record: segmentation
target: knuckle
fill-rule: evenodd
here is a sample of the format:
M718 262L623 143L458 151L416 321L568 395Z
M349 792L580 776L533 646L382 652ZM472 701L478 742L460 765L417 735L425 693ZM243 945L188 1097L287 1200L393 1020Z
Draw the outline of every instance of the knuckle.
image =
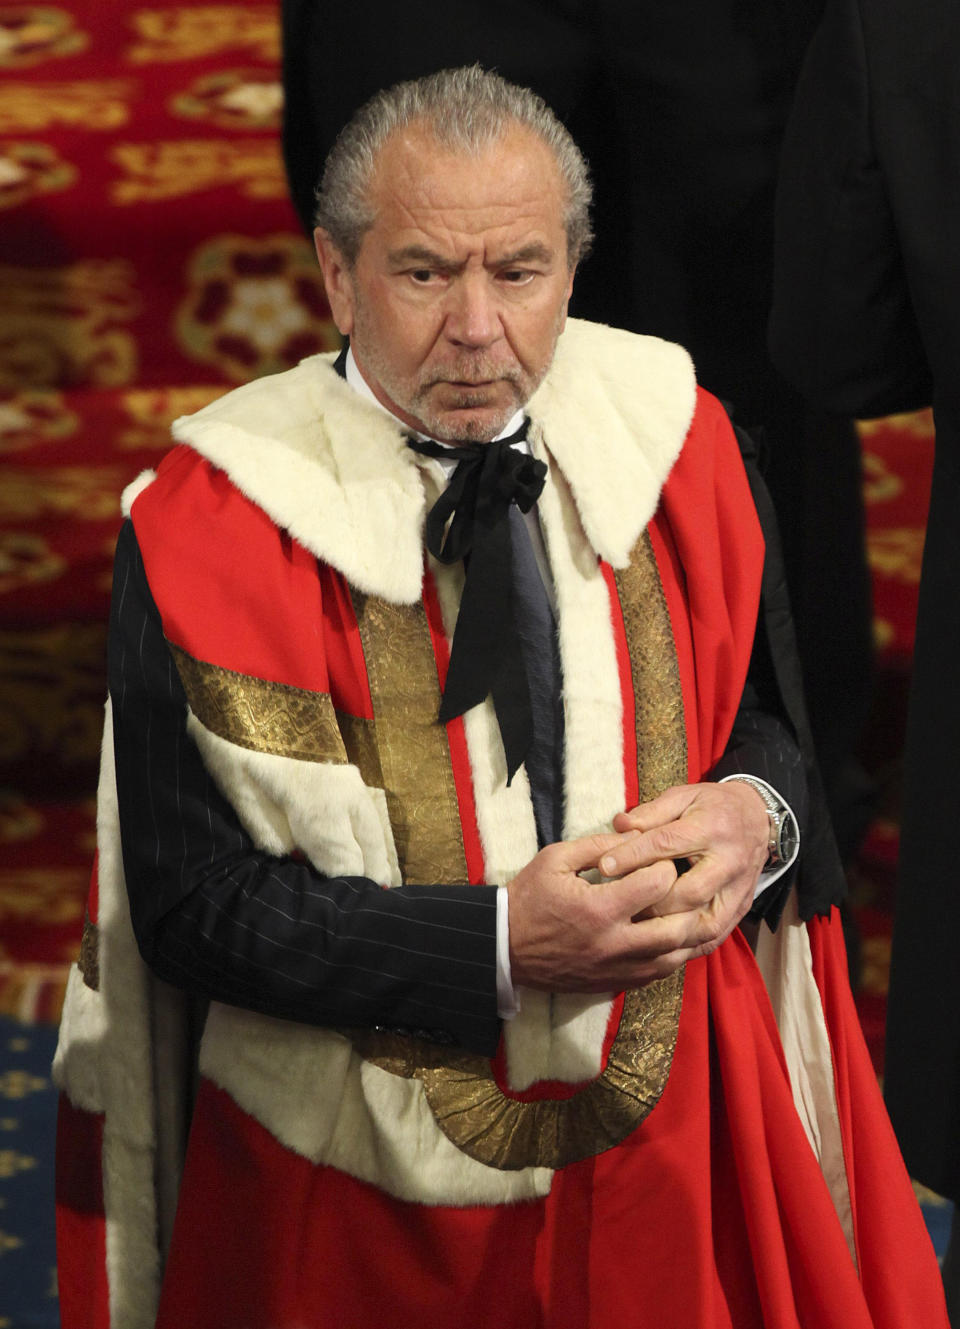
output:
M669 828L657 828L648 833L647 840L648 846L658 856L668 856L677 851Z
M726 934L725 922L715 911L705 911L701 916L699 931L699 938L701 945L705 945L713 949L720 944Z

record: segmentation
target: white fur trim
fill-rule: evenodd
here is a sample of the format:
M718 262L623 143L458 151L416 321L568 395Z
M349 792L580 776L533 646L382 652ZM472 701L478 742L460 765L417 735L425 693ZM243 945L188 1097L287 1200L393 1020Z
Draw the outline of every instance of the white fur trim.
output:
M310 762L241 748L209 731L191 711L187 721L188 732L196 743L207 768L258 847L279 857L300 849L325 876L365 876L385 886L400 885L400 873L383 790L365 786L356 766Z
M528 405L528 414L541 428L547 444L571 486L586 535L594 550L617 568L626 566L637 539L654 513L663 484L681 450L696 406L696 383L692 360L681 347L664 341L578 320L569 320L549 373Z
M125 487L121 495L121 511L124 518L129 518L133 504L139 496L153 481L157 477L154 469L146 469Z
M225 471L236 486L310 551L343 573L356 588L396 603L413 603L419 598L422 580L423 487L416 462L398 426L380 409L361 398L333 370L330 356L315 356L282 375L249 383L192 415L175 420L172 433Z
M346 1038L332 1032L263 1017L215 1003L211 1006L201 1052L200 1071L232 1096L242 1109L266 1125L282 1144L314 1163L325 1163L402 1199L419 1203L452 1205L497 1204L545 1196L549 1190L553 1171L539 1167L507 1172L482 1165L461 1152L441 1133L418 1080L397 1077L361 1060Z
M122 868L112 740L112 711L107 705L98 796L99 991L90 991L75 972L71 976L54 1068L55 1081L78 1108L104 1113L103 1168L110 1323L118 1329L149 1329L154 1324L159 1287L159 1257L155 1195L155 1148L157 1135L154 1108L150 1004L152 982L139 956L131 928Z
M565 837L572 838L610 828L612 817L625 803L622 746L622 701L607 587L566 482L550 458L554 482L546 486L539 508L559 609L565 711L566 777ZM520 1092L539 1080L549 1079L575 1083L595 1078L602 1071L602 1050L611 1008L610 996L552 995L523 989L519 1014L504 1026L508 1078L511 1087ZM479 831L485 859L487 881L505 885L537 852L536 834L525 771L521 770L507 788L502 744L490 699L464 716ZM452 638L456 622L460 584L458 571L431 563L448 640ZM543 454L539 428L530 437L535 452Z
M406 447L402 432L387 414L359 396L332 370L332 356L315 356L282 375L255 381L174 422L173 434L225 471L237 487L308 549L342 573L360 590L400 604L417 601L422 575L422 531L426 505L419 458ZM637 537L653 513L663 483L683 445L695 407L695 376L687 353L671 343L569 319L549 373L527 407L574 491L580 518L592 547L616 567L625 566Z

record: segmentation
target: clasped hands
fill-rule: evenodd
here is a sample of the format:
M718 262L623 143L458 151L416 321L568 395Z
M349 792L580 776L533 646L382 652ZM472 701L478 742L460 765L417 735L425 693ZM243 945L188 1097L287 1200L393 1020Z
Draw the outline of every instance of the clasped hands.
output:
M514 984L558 992L602 992L636 988L671 973L689 958L708 954L722 943L751 907L756 883L767 857L769 821L762 801L754 788L741 782L695 784L670 788L655 799L614 817L614 832L546 845L508 884L511 971ZM591 884L579 874L595 869L603 880ZM690 868L678 873L677 860L686 860Z

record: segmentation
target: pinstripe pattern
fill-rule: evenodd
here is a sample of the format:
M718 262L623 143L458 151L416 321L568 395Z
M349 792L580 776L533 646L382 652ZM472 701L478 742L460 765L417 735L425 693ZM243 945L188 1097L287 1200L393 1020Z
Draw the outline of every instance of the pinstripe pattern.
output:
M150 592L132 525L126 523L118 546L111 631L110 674L124 862L134 928L143 954L154 970L169 982L264 1013L313 1023L414 1028L484 1051L492 1051L498 1034L495 986L495 890L487 887L403 887L387 892L366 878L325 878L308 864L259 852L209 776L185 728L186 700Z

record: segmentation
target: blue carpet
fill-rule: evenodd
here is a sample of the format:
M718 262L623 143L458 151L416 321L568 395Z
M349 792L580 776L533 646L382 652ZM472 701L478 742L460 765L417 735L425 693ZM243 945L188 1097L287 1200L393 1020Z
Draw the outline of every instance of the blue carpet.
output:
M0 1329L57 1329L59 1322L55 1275L54 1202L54 1173L53 1164L57 1097L50 1079L50 1066L56 1042L56 1030L48 1026L26 1026L6 1017L0 1017Z

